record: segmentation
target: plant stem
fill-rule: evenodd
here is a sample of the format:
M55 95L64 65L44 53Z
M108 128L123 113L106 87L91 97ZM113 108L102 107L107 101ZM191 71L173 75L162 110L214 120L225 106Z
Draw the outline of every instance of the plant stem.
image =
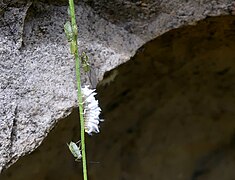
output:
M75 13L74 2L73 0L69 0L70 13L71 19L71 23L73 34L72 44L73 43L75 43L76 47L74 53L76 70L77 88L78 101L80 118L81 134L81 142L82 156L83 174L84 180L87 180L87 165L86 161L85 142L85 129L84 125L83 108L83 102L81 90L81 86L80 69L80 59L78 50L77 35L77 29Z

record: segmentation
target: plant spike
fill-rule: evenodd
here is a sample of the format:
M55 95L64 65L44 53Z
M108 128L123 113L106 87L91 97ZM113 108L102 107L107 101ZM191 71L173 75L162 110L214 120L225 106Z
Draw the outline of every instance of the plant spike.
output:
M71 54L73 54L75 58L76 75L77 83L77 90L78 102L80 119L81 133L81 153L82 157L83 173L83 179L86 180L88 179L87 172L86 154L85 147L85 124L83 114L83 102L81 88L80 68L81 59L78 53L78 46L77 39L78 33L75 14L74 2L73 0L69 0L69 7L68 14L71 18L71 22L66 22L64 26L65 33L67 38L70 43L70 46ZM69 145L70 150L72 153L80 158L79 153L80 147L75 147L78 145L72 143L70 147Z

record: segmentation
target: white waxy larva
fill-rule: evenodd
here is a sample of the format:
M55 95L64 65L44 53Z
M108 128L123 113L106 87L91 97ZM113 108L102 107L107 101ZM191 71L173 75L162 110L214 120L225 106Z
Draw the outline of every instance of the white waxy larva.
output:
M95 89L90 89L89 86L86 86L81 89L82 90L83 100L83 106L84 108L83 115L85 123L85 132L89 134L90 135L92 135L92 133L99 133L99 122L102 121L99 117L99 116L101 112L101 108L99 107L98 100L95 99L95 95L96 95Z

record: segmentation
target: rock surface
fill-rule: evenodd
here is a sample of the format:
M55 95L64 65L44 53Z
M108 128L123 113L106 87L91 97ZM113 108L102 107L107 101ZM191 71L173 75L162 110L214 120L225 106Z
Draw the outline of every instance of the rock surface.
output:
M234 118L234 86L234 24L234 18L229 16L200 22L198 26L197 21L209 16L220 16L234 13L232 1L154 1L102 1L83 1L76 6L79 29L79 44L82 51L86 51L91 58L93 70L90 78L83 74L83 83L89 83L95 86L103 77L104 73L129 60L143 44L159 36L159 38L147 44L138 52L133 60L106 75L104 80L99 86L100 98L106 120L102 135L96 137L89 147L97 152L91 158L98 159L103 163L100 167L91 169L91 175L104 179L121 179L142 179L147 177L151 179L186 179L190 177L195 180L201 178L197 174L203 174L201 168L194 170L195 162L212 151L225 152L231 151L233 142ZM67 18L67 8L61 1L56 4L46 4L42 1L35 3L19 3L25 1L19 1L17 6L13 3L3 10L0 31L0 128L0 171L8 167L22 156L35 150L59 120L69 115L72 109L76 107L76 84L74 72L74 64L63 31L63 26ZM52 150L44 149L51 158L61 157L62 149L53 144L54 140L48 145ZM163 33L187 24L192 24L196 25L185 29L174 30L160 37ZM49 179L53 179L53 172L57 167L55 163L51 171L44 174ZM24 164L28 167L38 161L34 159ZM225 161L231 155L226 155L219 162ZM144 175L134 177L134 171ZM114 167L110 166L109 161L115 162ZM11 178L8 173L1 178ZM66 131L68 135L73 126ZM35 174L29 173L29 179ZM213 123L214 130L209 129ZM39 159L46 154L37 156ZM220 147L227 149L219 151ZM106 175L107 170L112 174ZM153 157L156 161L150 161Z
M99 99L101 103L105 120L101 127L101 133L87 138L88 161L95 161L100 163L89 163L89 173L90 179L102 179L106 180L133 179L137 180L148 179L155 179L166 180L173 179L186 180L230 180L234 178L235 154L234 138L235 128L235 115L234 111L235 105L235 65L234 44L235 40L234 25L235 17L228 16L213 18L209 18L200 22L195 26L180 28L169 32L144 45L131 60L105 75L105 80L98 85ZM71 140L75 141L79 139L79 130L77 109L67 118L61 121L45 140L42 145L30 155L23 158L2 174L0 179L7 180L75 179L81 178L81 164L75 161L65 144Z

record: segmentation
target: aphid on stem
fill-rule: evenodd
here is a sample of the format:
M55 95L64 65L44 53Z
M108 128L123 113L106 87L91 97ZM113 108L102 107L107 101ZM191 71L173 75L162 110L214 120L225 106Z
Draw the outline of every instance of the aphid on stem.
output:
M67 143L68 146L70 151L75 158L76 158L75 161L80 161L82 159L81 148L79 147L81 147L80 143L80 139L77 143L72 142L72 140L68 145ZM100 163L98 162L92 161L89 163ZM79 143L79 146L76 144Z
M90 71L90 67L89 58L85 52L82 52L82 54L80 56L82 67L85 72L89 72Z
M75 161L79 161L82 157L81 151L80 140L76 143L75 143L71 141L68 145L67 143L68 146L70 151L75 158L76 158ZM77 146L77 143L79 143L79 146Z

